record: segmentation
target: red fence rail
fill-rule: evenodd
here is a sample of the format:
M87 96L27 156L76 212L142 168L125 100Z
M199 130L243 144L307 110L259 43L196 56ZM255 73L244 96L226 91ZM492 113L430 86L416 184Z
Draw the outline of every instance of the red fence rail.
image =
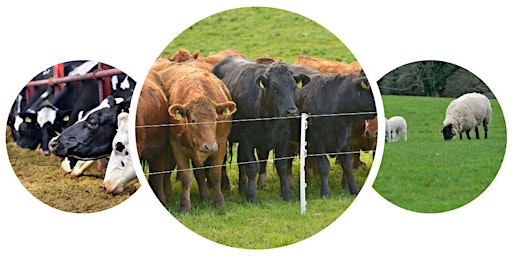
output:
M53 85L57 84L62 83L77 81L91 79L98 79L111 76L124 74L125 73L120 70L115 68L111 69L103 70L98 70L90 73L79 75L62 77L33 81L29 82L26 86Z

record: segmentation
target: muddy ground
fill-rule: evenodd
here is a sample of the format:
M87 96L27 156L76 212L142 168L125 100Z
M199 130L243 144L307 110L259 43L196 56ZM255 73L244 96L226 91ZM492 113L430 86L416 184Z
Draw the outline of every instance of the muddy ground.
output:
M96 212L108 209L121 203L132 195L140 185L139 182L132 186L121 194L114 196L105 193L102 187L103 178L90 170L90 174L78 177L72 177L61 170L60 167L61 158L54 155L46 156L41 155L38 149L34 151L18 147L13 141L9 140L10 136L8 133L6 145L12 168L20 181L32 195L44 203L54 208L64 211L76 213L87 213Z

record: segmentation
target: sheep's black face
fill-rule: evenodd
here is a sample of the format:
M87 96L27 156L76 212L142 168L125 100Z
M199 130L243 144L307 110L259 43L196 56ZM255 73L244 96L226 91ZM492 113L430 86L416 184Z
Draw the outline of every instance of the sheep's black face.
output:
M446 126L445 126L441 132L443 133L444 140L446 141L450 140L456 135L453 131L453 125L451 124Z

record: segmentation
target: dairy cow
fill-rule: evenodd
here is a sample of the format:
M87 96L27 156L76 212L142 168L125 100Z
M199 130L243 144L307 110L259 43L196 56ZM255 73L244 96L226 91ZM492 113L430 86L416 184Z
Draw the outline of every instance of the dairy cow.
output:
M118 130L112 142L112 152L110 155L103 182L103 187L106 192L114 195L122 193L125 189L138 181L132 160L132 156L130 153L128 133L128 122L129 114L126 112L121 112L117 118Z

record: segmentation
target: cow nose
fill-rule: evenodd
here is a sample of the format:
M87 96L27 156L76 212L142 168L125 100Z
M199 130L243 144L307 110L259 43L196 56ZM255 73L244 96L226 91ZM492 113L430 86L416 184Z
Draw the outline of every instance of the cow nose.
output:
M216 143L205 143L200 149L200 151L205 153L210 152L214 152L218 150L218 144Z
M298 113L298 109L296 108L289 108L287 111L287 115L290 116L296 116L300 113Z
M48 145L50 151L54 151L57 147L58 146L58 142L55 140L51 140Z

